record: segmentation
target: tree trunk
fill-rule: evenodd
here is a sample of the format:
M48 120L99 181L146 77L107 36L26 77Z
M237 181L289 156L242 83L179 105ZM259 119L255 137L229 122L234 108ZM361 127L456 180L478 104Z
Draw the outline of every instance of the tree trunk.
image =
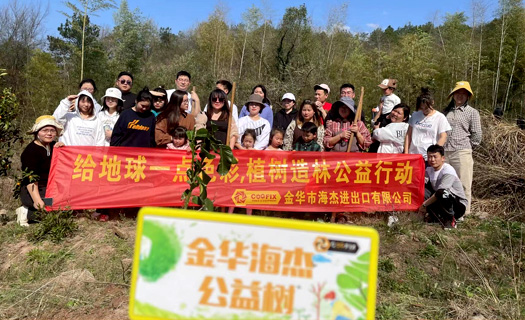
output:
M232 32L232 42L231 49L232 51L230 65L230 72L229 70L230 77L233 77L233 65L235 49L235 36Z
M84 55L85 45L84 47L85 41L85 30L86 26L87 10L87 3L84 8L85 9L84 14L83 20L82 37L81 57L81 67L80 80L81 82L83 78L84 60Z
M478 60L477 77L476 88L475 92L477 93L477 91L479 88L480 77L481 65L482 44L483 36L483 24L484 23L480 24L480 32L479 49Z
M219 43L220 31L221 30L217 29L217 38L215 48L213 63L213 73L214 77L217 77L217 60Z
M498 95L499 83L499 79L501 71L501 64L503 47L506 31L505 10L505 8L503 8L501 20L502 24L500 42L499 52L498 56L498 60L496 76L493 92L493 97L492 106L494 109L497 103Z
M261 47L261 52L259 61L258 78L260 81L261 75L262 62L264 49L266 30L267 22L265 19L263 33L263 37Z
M513 76L515 68L517 57L519 45L517 43L516 47L515 54L513 61L513 64L509 81L506 92L503 109L503 112L505 112L507 105L508 98L510 90L511 84L512 84Z
M330 58L331 52L333 41L333 32L332 35L330 37L330 43L329 45L327 57L326 64L327 70L330 65Z
M243 63L245 51L246 44L247 40L248 31L246 28L244 43L243 42L243 47L242 51L240 64L239 75L238 79L240 80L241 79ZM260 66L259 68L259 73L260 71Z

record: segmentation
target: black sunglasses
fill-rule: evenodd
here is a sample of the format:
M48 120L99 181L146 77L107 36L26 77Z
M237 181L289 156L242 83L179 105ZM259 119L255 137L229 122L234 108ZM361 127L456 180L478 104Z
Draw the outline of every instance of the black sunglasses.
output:
M122 84L126 84L130 86L132 85L132 81L122 79L122 80L119 81L121 85Z

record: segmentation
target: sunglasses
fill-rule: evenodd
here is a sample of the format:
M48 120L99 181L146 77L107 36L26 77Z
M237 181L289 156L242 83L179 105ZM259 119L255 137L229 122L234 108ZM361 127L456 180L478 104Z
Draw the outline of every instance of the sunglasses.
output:
M226 100L223 98L216 97L218 98L212 98L212 102L223 102Z
M121 85L122 84L126 84L130 86L132 85L132 81L122 79L122 80L119 81Z

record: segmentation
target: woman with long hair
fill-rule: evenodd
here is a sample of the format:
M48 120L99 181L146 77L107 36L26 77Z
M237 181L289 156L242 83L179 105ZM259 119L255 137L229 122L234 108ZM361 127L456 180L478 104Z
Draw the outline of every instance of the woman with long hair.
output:
M215 137L225 145L227 140L228 124L230 114L229 105L226 93L220 89L215 89L210 94L208 99L206 111L199 114L196 119L196 129L206 128L210 132L213 123L217 126L217 130L215 133ZM238 129L232 117L231 125L229 146L233 149L238 138Z
M187 130L192 131L195 126L195 117L191 114L187 113L189 103L187 91L175 90L171 96L165 110L157 117L157 122L155 132L155 139L158 147L165 148L167 144L172 142L173 138L169 133L170 131L179 126L185 127Z
M319 111L315 106L314 102L310 100L304 100L298 110L296 119L291 122L288 126L285 135L283 145L283 149L286 151L292 151L295 144L299 139L302 135L302 125L307 122L313 122L317 127L317 142L321 147L321 151L324 151L323 144L323 140L325 133L324 127L322 123L322 119L321 115Z

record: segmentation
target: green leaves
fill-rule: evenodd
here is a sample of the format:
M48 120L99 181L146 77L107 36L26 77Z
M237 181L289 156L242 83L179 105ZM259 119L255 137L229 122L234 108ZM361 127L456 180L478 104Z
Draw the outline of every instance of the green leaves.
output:
M223 144L214 136L217 126L212 123L211 130L203 129L188 131L187 135L192 154L192 162L191 166L187 171L189 188L183 192L184 208L188 208L190 199L195 204L199 206L206 211L214 211L213 202L207 196L207 186L211 179L210 175L204 171L206 164L206 160L212 160L216 158L216 154L220 154L219 163L217 166L217 172L221 175L226 175L233 164L237 162L230 147ZM192 195L193 191L197 186L199 189L199 195Z
M360 288L361 284L361 283L360 279L355 277L350 274L339 274L337 277L337 282L338 286L342 289L356 289Z
M345 301L361 312L366 312L366 301L368 293L368 282L370 251L358 256L357 261L350 261L349 264L344 267L345 273L339 274L337 277L336 281Z

